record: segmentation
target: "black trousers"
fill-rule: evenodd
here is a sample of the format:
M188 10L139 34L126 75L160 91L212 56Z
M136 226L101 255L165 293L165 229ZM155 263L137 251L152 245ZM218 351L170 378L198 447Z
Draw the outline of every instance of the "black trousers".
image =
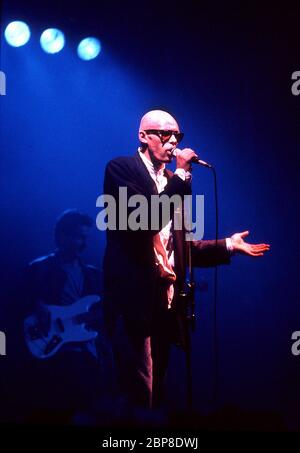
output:
M167 299L166 286L163 282L157 286L155 304L153 311L153 317L149 335L144 335L137 326L129 319L127 319L126 314L120 315L112 339L112 344L118 381L119 391L129 403L134 406L141 406L147 408L158 408L163 404L164 398L164 386L171 346L174 338L175 318L173 311L167 308Z

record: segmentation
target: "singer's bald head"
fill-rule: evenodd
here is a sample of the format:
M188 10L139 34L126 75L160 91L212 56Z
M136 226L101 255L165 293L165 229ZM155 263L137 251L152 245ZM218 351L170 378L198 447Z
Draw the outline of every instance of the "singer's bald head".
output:
M167 112L162 110L153 110L146 113L142 118L140 123L139 132L149 129L171 130L175 130L179 131L179 127L177 122L173 116Z
M176 148L178 141L179 125L173 116L168 112L161 110L153 110L146 113L141 120L139 130L139 140L141 144L140 149L148 159L152 161L156 168L160 168L163 164L171 162L173 156L172 152Z

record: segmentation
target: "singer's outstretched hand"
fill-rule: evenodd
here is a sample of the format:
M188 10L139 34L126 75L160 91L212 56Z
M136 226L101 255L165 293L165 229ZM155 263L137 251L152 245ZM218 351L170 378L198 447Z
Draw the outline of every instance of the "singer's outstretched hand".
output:
M250 244L244 241L244 238L249 235L249 231L245 231L240 233L235 233L235 234L231 236L232 245L233 247L233 251L236 252L255 257L263 256L265 252L269 250L271 245L263 243L259 244Z

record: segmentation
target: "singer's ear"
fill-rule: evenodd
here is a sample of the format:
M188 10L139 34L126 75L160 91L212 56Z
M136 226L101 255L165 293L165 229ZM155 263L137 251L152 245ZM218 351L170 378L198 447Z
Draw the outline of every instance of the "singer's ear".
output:
M147 144L147 138L146 138L147 136L145 132L143 131L139 131L139 139L141 143L143 143Z

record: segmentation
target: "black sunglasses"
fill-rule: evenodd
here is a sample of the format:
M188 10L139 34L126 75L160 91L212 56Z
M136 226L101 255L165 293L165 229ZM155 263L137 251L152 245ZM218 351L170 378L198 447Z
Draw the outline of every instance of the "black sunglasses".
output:
M183 138L184 134L183 132L177 132L170 130L163 130L150 129L143 131L146 132L148 134L154 134L160 137L162 143L166 143L172 136L173 135L175 136L177 143L180 143Z

